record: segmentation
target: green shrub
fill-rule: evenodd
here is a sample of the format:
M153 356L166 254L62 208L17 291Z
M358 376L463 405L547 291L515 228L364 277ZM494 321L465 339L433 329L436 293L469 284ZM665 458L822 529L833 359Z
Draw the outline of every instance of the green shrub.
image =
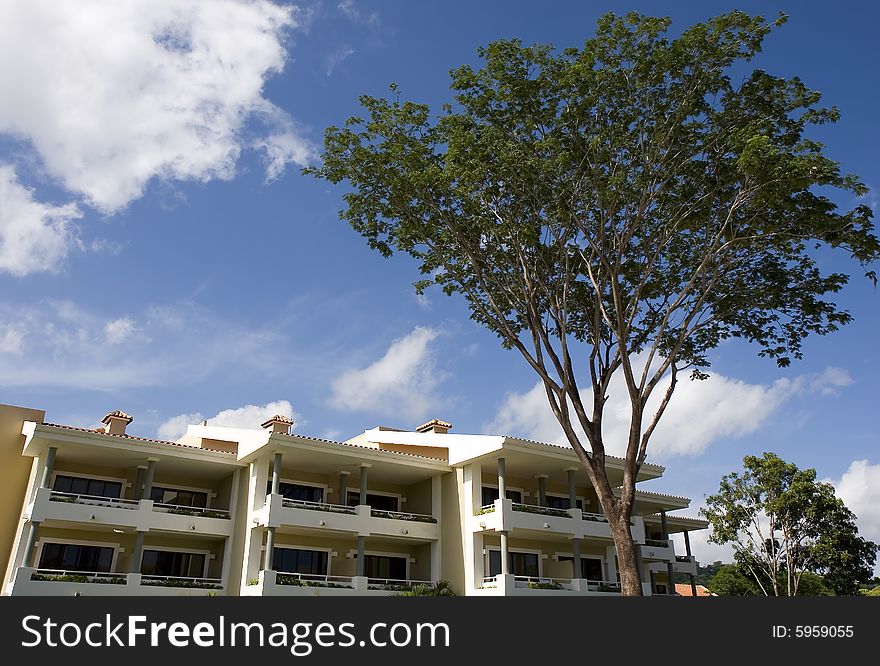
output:
M440 580L434 584L418 584L393 596L411 597L420 596L456 596L454 590L448 581L444 580Z
M91 584L103 584L126 585L126 578L117 576L109 577L104 577L90 576L78 574L46 574L35 572L31 574L31 580L36 581L63 582L88 583Z
M222 585L211 583L180 578L171 578L169 579L153 580L149 579L140 581L142 586L173 587L201 589L212 589L217 590L222 589Z
M528 588L533 589L550 589L555 590L562 589L562 585L555 581L538 582L534 581L529 581Z

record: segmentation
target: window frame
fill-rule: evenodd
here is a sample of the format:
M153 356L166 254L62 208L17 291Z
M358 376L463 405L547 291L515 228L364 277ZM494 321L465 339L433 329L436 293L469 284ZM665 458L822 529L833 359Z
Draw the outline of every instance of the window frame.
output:
M164 488L164 489L193 492L197 492L206 494L206 504L205 509L211 509L212 500L215 493L212 489L195 487L169 483L165 483L158 481L154 481L151 487L151 491L156 488ZM189 506L193 508L201 508L199 507L192 507L192 505L172 505L175 506ZM159 504L169 505L167 503L161 502ZM148 496L143 499L150 499Z
M126 494L126 490L132 485L126 477L115 477L75 472L71 472L63 470L53 470L50 480L50 488L54 491L56 480L58 476L77 478L110 482L117 482L121 484L119 496L115 498L104 496L110 499L124 499ZM59 492L66 492L64 491L56 491Z
M332 563L334 551L330 548L318 547L284 543L286 544L275 544L274 549L282 549L308 551L321 552L325 552L327 555L327 570L325 575L328 577L332 575ZM274 567L274 552L271 559L273 565ZM279 571L279 573L287 574L291 572L283 572ZM263 546L261 551L265 551L265 546Z
M508 556L512 553L529 554L533 554L537 556L538 568L538 573L537 578L544 578L543 555L545 554L540 549L518 548L508 548ZM491 550L499 553L499 559L501 550L499 546L487 546L484 550L484 576L491 576L490 555ZM501 575L500 570L496 575ZM522 574L511 574L514 575L524 575Z
M48 537L40 537L37 542L36 551L34 561L37 565L34 569L40 569L39 563L42 558L43 548L46 543L50 543L66 545L104 547L113 548L113 553L109 573L117 573L118 556L121 551L121 545L117 542L104 542L62 538Z
M208 578L207 574L212 553L210 550L160 546L154 546L144 543L141 554L141 558L137 568L138 573L141 573L143 563L143 559L147 551L166 552L174 552L201 555L205 555L202 575L195 578ZM167 576L171 578L187 578L187 576ZM141 574L144 575L150 575L163 576L163 574Z

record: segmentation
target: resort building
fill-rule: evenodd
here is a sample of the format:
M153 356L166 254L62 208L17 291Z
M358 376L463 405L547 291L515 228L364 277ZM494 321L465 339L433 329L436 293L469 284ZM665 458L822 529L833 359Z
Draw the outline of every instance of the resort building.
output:
M291 433L292 421L279 415L252 429L193 424L178 441L160 441L126 434L133 417L119 410L105 415L102 428L90 429L48 423L40 410L0 406L0 463L4 509L0 519L0 571L4 570L3 595L388 595L419 585L448 581L459 595L617 595L620 589L610 529L582 466L570 448L506 436L453 434L449 423L433 420L411 431L377 426L341 443ZM676 574L689 575L692 588L698 565L691 554L688 532L707 528L707 522L673 513L688 507L689 499L640 489L631 521L646 594L673 594ZM607 457L607 472L612 483L623 483L622 459ZM645 463L638 476L638 484L661 477L664 467ZM671 533L684 532L685 553L676 554Z

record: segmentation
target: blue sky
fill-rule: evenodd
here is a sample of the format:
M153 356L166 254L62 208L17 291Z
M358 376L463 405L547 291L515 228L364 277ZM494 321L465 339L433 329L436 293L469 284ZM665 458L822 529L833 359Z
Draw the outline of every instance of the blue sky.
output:
M535 389L536 378L520 359L469 320L464 302L435 293L417 299L410 285L419 276L408 258L382 259L337 217L342 190L299 174L301 166L316 158L324 128L358 112L358 94L383 95L395 81L405 97L437 106L448 99L448 69L477 61L476 48L500 37L575 47L589 37L601 12L634 10L673 17L673 31L732 8L773 16L783 9L791 20L769 37L755 65L782 76L798 75L842 111L842 120L815 133L834 157L873 189L863 202L877 208L880 175L876 110L879 99L876 34L880 9L863 3L682 3L556 2L541 6L524 2L370 2L366 0L247 4L226 0L212 3L166 2L120 3L100 11L91 3L32 2L0 8L0 358L0 402L44 408L49 421L89 426L117 407L134 414L133 433L174 437L187 422L208 419L257 425L265 412L294 410L299 433L344 439L378 423L409 428L435 416L453 422L455 432L504 432L552 439L555 430ZM724 344L713 356L713 379L681 390L651 458L669 467L656 489L692 496L695 507L746 454L771 450L832 480L858 515L863 532L880 541L880 457L876 430L878 293L857 274L839 298L856 320L839 333L807 342L805 359L782 371L741 343ZM847 268L846 256L822 257L827 268ZM699 544L703 560L721 552ZM860 202L842 197L843 208Z

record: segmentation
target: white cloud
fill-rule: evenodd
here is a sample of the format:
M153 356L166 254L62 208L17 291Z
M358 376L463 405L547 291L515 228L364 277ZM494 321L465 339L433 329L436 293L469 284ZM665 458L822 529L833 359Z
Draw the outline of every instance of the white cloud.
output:
M354 54L354 50L348 46L343 46L327 57L325 73L328 77L332 75L337 65L350 56Z
M151 179L204 181L232 178L240 151L253 146L265 151L270 179L276 177L286 163L305 163L313 151L287 114L263 97L264 81L285 67L285 33L298 25L297 8L263 0L140 0L56 2L52 0L31 0L26 3L0 3L0 98L0 132L25 141L38 153L43 171L105 213L119 210L141 195ZM254 122L261 125L262 136L251 136ZM69 217L77 209L64 209Z
M185 383L194 384L218 373L267 378L277 376L283 367L281 357L291 358L282 336L272 328L245 328L204 308L188 303L157 306L120 318L109 317L104 313L85 309L70 301L45 301L20 307L0 302L0 336L5 354L0 354L0 387L69 388L84 390L117 391L121 389Z
M831 394L853 381L843 369L830 367L818 375L802 375L793 379L780 379L769 385L753 384L716 374L704 381L692 381L686 377L680 380L674 394L649 443L651 457L700 454L715 440L725 437L740 437L756 431L781 404L793 395L805 391L824 394ZM566 444L561 428L550 410L543 386L540 382L527 392L508 394L492 421L484 426L485 432L523 436L542 441ZM618 373L609 387L602 433L609 453L621 455L625 452L631 414L628 395L622 375ZM669 382L661 382L648 403L647 414L654 415ZM592 405L591 391L584 391L584 404ZM578 428L578 434L586 443L584 432Z
M11 166L0 163L0 272L6 272L19 277L38 272L53 272L60 268L70 250L77 245L77 228L75 222L82 215L74 203L57 206L35 200L32 191L20 184ZM8 96L0 106L0 111L10 103ZM5 67L0 69L1 78Z
M839 480L833 483L839 496L850 510L857 515L857 522L861 536L876 542L880 542L880 464L871 465L867 460L856 460L851 463L849 467Z
M135 331L135 325L134 321L127 317L121 318L109 321L105 324L104 328L106 339L109 344L120 344L127 340Z
M358 23L363 23L371 27L375 28L379 27L380 21L380 16L378 12L372 12L364 16L352 0L343 0L337 5L337 9L347 18L353 22Z
M24 336L22 330L14 325L10 324L0 328L0 353L7 354L21 354L23 348Z
M280 415L295 419L295 424L300 421L300 417L294 413L291 403L285 399L261 405L247 405L237 408L223 410L214 416L206 419L201 413L182 414L170 418L160 425L156 433L161 439L175 440L184 434L188 425L200 423L205 420L211 425L244 428L259 428L261 423L276 415Z
M442 377L436 367L434 350L431 345L440 334L432 328L416 327L410 334L393 342L382 357L365 368L348 370L332 383L332 405L340 410L353 411L371 411L381 415L416 419L424 417L430 410L438 407L440 401L433 392Z

